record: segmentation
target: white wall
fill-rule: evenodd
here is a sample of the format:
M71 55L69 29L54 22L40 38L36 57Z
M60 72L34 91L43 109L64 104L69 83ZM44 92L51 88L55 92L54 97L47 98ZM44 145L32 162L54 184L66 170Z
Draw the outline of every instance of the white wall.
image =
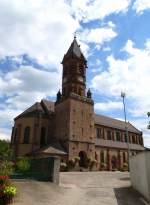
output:
M143 195L146 199L150 201L150 152L142 152L135 156L131 157L130 162L130 176L132 185L134 189L135 189Z

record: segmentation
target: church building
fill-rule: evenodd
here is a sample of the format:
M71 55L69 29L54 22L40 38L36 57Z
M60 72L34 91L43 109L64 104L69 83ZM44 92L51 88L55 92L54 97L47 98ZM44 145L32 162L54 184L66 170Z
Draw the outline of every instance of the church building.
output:
M142 132L140 131L128 122L126 126L124 121L117 120L107 116L99 115L94 113L94 103L90 89L86 90L86 76L87 62L75 37L62 61L63 70L62 77L62 90L57 92L56 102L52 102L47 100L41 100L41 102L37 102L27 109L14 119L14 126L12 130L11 143L16 157L21 156L60 156L62 161L67 162L75 158L79 157L79 165L82 167L86 167L86 163L88 159L93 159L96 163L96 169L100 170L105 167L108 170L121 169L125 163L128 163L128 145L132 156L139 152L144 150ZM127 125L128 135L125 134L125 129Z

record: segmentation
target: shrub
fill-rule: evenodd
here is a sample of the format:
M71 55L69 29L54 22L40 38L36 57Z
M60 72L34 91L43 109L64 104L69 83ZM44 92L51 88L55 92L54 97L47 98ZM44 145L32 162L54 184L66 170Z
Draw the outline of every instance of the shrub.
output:
M18 160L16 165L18 170L19 171L23 173L24 173L30 170L30 160L26 157L22 157L24 158L21 158Z
M124 163L122 169L120 170L124 171L128 171L128 164L126 163Z
M9 197L14 197L16 195L17 191L16 187L15 187L11 185L7 186L5 186L3 191L6 196Z
M107 168L107 164L105 163L101 163L100 166L102 170L106 170Z
M75 166L75 160L74 159L70 159L68 162L68 168L69 170L74 168Z
M80 161L80 157L79 156L75 156L74 159L76 161Z
M5 205L11 203L14 196L16 195L17 191L16 187L12 186L8 176L0 176L0 205Z
M13 162L11 162L6 160L2 162L1 161L0 168L0 175L6 175L10 176L13 172Z
M5 140L0 140L0 156L2 160L12 160L13 156L13 151L10 147L10 142Z
M60 165L60 171L67 171L67 164L63 162L61 162Z

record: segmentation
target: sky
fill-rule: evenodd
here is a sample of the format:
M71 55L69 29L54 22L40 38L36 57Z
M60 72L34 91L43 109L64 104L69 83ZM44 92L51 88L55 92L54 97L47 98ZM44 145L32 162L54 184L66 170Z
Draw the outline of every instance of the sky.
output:
M143 132L144 141L145 147L150 147L150 132L147 128L148 123L147 112L150 111L150 91L149 87L150 79L150 28L149 24L150 14L150 0L56 0L0 0L0 139L10 139L13 122L14 117L36 102L42 99L55 100L56 93L61 87L61 81L62 67L61 62L70 45L73 40L74 33L76 32L77 40L88 62L87 77L87 89L91 88L93 95L95 112L101 114L124 120L122 99L120 95L121 91L125 92L126 96L125 100L127 113L127 120Z

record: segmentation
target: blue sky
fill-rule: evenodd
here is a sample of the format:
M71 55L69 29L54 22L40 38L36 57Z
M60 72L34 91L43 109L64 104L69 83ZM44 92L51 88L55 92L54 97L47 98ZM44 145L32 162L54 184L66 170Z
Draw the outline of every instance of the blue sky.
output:
M123 113L122 100L120 96L121 91L126 92L127 119L143 132L145 146L150 147L150 133L147 129L148 119L146 114L150 107L150 91L149 87L150 71L150 29L149 25L150 13L150 1L146 0L71 0L59 0L55 1L51 0L25 0L0 0L0 101L0 138L5 139L10 139L11 128L13 124L13 118L36 101L39 101L44 98L55 100L56 93L61 86L61 76L62 68L60 63L64 55L72 42L74 32L77 32L77 39L88 61L87 78L87 88L91 87L95 104L95 112L123 120Z

